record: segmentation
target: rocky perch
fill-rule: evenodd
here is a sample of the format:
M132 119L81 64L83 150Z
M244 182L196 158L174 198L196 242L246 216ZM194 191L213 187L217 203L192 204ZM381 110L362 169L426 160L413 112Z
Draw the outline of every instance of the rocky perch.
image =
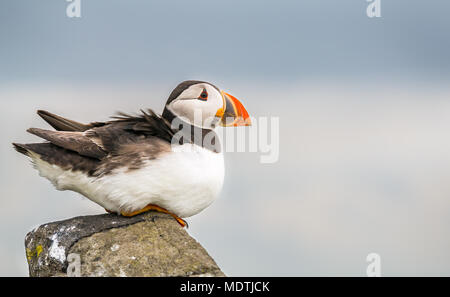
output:
M30 276L36 277L59 276L206 276L225 276L215 262L201 245L195 240L169 215L153 212L149 212L134 217L128 218L110 214L77 217L62 221L49 223L38 227L26 235L25 244Z

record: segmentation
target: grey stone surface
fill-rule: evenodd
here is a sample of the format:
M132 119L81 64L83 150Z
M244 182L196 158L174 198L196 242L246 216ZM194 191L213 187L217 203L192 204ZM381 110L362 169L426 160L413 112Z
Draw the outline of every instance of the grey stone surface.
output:
M26 234L25 244L30 276L66 276L67 269L72 259L67 259L70 254L79 255L81 276L225 276L203 247L188 234L170 215L153 212L149 212L130 218L109 214L77 217L62 221L44 224Z

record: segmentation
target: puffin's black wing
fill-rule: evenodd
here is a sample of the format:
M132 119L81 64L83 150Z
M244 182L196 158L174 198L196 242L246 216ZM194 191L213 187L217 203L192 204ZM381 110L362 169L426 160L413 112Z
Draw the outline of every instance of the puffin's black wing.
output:
M153 155L159 153L156 148L161 146L162 143L170 144L172 137L174 133L171 128L169 123L160 116L156 115L151 109L146 112L142 111L142 115L136 116L132 116L124 114L120 114L110 121L103 123L97 122L85 125L74 121L63 118L45 111L38 111L38 114L59 131L54 131L35 128L30 128L27 131L50 142L50 144L63 149L60 153L68 151L79 154L80 156L103 160L108 156L115 156L127 154L137 154L140 150L144 154L148 154L151 150ZM37 146L14 144L16 149L20 152L26 154L28 150L36 150ZM50 152L46 144L44 151L35 152L39 154Z

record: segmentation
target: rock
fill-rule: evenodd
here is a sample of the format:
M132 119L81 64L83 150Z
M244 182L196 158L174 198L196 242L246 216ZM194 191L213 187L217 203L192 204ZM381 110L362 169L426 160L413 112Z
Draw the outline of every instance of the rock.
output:
M92 276L225 276L218 266L201 245L188 234L170 215L153 212L149 212L130 218L109 214L77 217L62 221L49 223L38 227L27 234L25 240L25 244L30 276L42 277L53 276L66 276L68 271L69 275Z

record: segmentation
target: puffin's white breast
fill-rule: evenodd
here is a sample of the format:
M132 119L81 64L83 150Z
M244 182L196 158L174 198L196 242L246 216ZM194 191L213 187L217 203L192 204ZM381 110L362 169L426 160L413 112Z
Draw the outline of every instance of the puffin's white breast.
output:
M187 217L197 214L213 202L222 188L224 177L224 162L222 153L216 153L193 144L185 144L172 147L172 152L167 153L156 159L147 161L138 169L130 170L126 168L117 169L113 173L100 177L89 177L80 172L65 171L55 165L51 165L41 160L35 160L36 167L44 177L48 178L58 190L70 190L77 191L110 211L121 212L131 212L141 209L150 203L163 207L181 217Z

